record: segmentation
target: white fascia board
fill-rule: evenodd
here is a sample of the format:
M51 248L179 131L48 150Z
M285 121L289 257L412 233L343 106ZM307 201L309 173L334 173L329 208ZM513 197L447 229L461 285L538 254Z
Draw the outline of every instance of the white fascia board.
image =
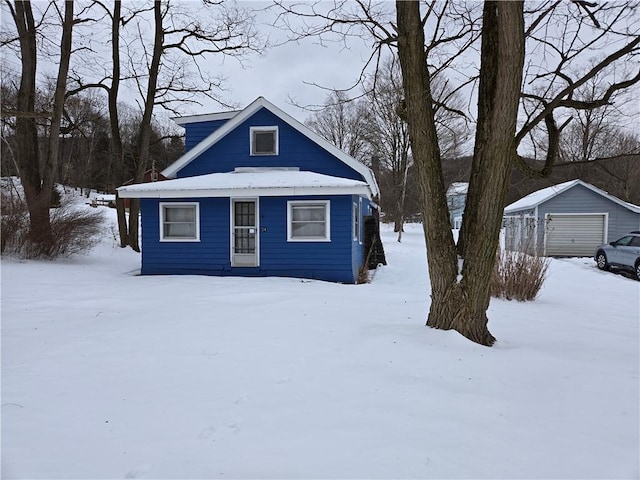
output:
M365 180L371 187L374 196L379 196L379 188L373 172L370 168L356 160L282 110L269 102L263 97L259 97L243 110L233 116L230 120L161 172L165 177L174 178L177 172L241 124L261 108L265 108L328 152L362 175Z
M580 181L582 180L577 180L580 184L593 191L624 207L635 213L640 213L640 207L624 201L616 197L611 195L604 191L590 184Z
M543 203L576 186L581 185L586 188L635 213L640 213L640 207L623 201L594 186L579 179L569 181L553 186L547 187L532 193L513 203L506 207L504 211L506 214L526 209L531 209L536 208ZM548 190L548 195L535 195L544 190ZM532 197L532 201L528 203L525 201L528 197Z
M224 120L228 120L232 118L241 111L237 110L233 111L220 112L205 114L200 114L187 116L171 117L171 119L177 124L181 126L186 125L191 123L195 123L209 121Z
M579 183L584 183L579 180L573 180L556 185L544 188L531 193L504 208L505 214L527 209L531 209L535 208L541 204L565 191ZM544 195L540 195L540 192L545 190L549 192ZM531 200L527 201L528 197Z
M203 189L149 190L140 189L138 192L131 186L124 188L122 187L118 189L118 195L122 198L182 198L231 197L294 196L337 195L361 195L370 200L372 199L372 192L368 186L363 185L361 186L337 186L315 187L257 187L241 189L237 188L221 189Z
M174 178L177 172L208 149L233 130L257 111L262 106L263 97L258 98L243 110L232 118L226 123L204 139L176 161L161 172L165 177Z
M312 130L276 106L261 97L264 102L263 106L315 143L339 159L344 163L362 175L366 182L371 186L374 196L379 195L379 187L371 169L344 152Z

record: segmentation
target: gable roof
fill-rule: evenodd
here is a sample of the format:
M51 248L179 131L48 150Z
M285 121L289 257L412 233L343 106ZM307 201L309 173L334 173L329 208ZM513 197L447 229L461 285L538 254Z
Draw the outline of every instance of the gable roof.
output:
M504 210L505 214L527 209L532 209L558 195L578 185L580 185L635 213L640 213L640 207L626 202L588 183L575 179L536 191L507 206Z
M344 152L328 141L262 97L258 98L240 112L232 112L217 114L200 115L184 117L184 121L179 118L174 120L180 125L202 121L229 118L227 122L162 171L163 176L174 178L177 172L223 138L260 109L265 108L273 114L360 174L370 186L374 196L379 196L379 189L372 170Z
M371 188L366 182L294 169L280 168L239 168L233 172L215 173L156 182L124 186L117 189L119 196L123 198L188 198L246 196L274 196L351 194L364 195L371 200L372 195Z

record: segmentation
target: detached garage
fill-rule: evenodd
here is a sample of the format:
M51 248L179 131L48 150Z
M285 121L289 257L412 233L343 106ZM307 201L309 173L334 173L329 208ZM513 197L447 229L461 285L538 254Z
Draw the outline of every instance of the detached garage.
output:
M581 180L572 180L534 192L506 207L504 223L506 248L510 250L533 252L547 256L592 256L597 245L615 240L630 231L640 229L640 207L625 202Z

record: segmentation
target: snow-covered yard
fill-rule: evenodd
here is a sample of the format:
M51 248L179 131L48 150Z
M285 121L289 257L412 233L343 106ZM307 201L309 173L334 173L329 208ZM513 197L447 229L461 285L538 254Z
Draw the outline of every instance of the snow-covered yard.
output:
M139 256L117 247L111 234L89 256L54 262L2 259L2 478L639 478L639 348L640 284L624 276L598 271L592 259L552 260L545 288L536 303L521 303L493 300L489 310L491 331L499 340L493 348L478 347L454 333L424 328L429 297L424 246L420 228L411 225L399 245L390 231L384 234L389 265L379 270L371 284L354 286L281 278L250 279L185 276L138 277Z

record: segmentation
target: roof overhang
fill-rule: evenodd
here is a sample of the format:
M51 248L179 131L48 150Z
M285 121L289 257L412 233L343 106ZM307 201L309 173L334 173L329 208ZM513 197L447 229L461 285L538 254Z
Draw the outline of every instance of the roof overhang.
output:
M340 195L360 195L372 199L373 195L370 187L366 182L338 177L334 177L305 171L272 171L243 171L209 174L151 183L145 183L119 187L118 194L122 198L189 198L228 197L295 196Z

